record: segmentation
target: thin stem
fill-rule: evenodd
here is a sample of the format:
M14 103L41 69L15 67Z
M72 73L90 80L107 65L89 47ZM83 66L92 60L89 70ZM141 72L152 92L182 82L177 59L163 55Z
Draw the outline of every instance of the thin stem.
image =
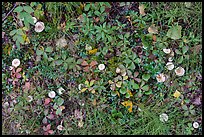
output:
M14 10L17 5L17 1L14 5L14 6L7 14L2 20L2 22L7 18L10 13Z

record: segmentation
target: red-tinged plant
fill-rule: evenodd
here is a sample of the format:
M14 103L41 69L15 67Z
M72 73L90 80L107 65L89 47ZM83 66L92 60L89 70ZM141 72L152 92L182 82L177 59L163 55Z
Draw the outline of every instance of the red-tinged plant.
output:
M16 71L14 67L11 73L12 80L12 84L15 86L18 81L22 76L20 73L22 70L22 68L17 68Z
M43 126L44 134L45 135L53 134L54 132L55 131L51 130L51 124L46 125L48 126Z

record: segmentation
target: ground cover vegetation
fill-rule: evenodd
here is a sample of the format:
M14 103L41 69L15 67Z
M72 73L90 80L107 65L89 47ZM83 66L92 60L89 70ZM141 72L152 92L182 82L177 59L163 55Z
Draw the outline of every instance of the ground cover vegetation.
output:
M68 135L72 134L89 135L97 134L142 135L202 135L202 129L202 15L202 2L2 2L2 134L21 134Z

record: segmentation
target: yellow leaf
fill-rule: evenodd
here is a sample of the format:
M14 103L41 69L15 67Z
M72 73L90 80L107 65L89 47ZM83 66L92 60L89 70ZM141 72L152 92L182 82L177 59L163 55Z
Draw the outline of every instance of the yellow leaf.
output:
M84 88L80 91L81 93L86 91L88 88Z
M116 91L117 94L120 98L120 95L118 91Z
M88 53L91 54L96 54L96 53L98 49L92 49L94 50L89 50Z
M123 76L123 80L127 80L128 78L128 76Z
M86 86L89 86L89 81L86 80L85 82Z
M114 82L110 80L108 82L109 84L113 84Z
M157 26L156 28L154 24L152 25L148 28L148 32L152 34L158 34L158 31Z
M131 98L133 95L130 90L127 90L127 91L130 95Z
M177 98L182 94L180 92L176 90L174 94L172 95L176 98Z
M91 80L90 82L90 86L92 86L94 84L95 80Z
M116 83L116 87L121 87L122 83L122 81L120 81Z
M91 89L91 93L94 94L95 92L94 88L92 91Z
M97 103L95 98L92 103L95 107L96 106L96 102Z
M128 101L130 100L126 101L125 101L120 104L124 105L122 106L129 107L128 110L130 112L132 112L132 105L133 107L132 101Z
M139 10L140 14L144 16L145 15L146 15L145 11L144 10L145 8L143 4L141 5L139 5Z
M65 109L65 106L60 106L60 109L63 110Z

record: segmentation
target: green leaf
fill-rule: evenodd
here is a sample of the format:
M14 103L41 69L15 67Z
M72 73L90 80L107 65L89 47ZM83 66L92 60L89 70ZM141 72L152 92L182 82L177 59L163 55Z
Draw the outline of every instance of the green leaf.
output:
M47 54L44 52L43 54L43 58L47 60L48 58Z
M182 55L182 53L177 49L175 49L176 54Z
M12 36L17 33L17 29L12 30L9 34L11 35L9 36Z
M64 63L63 66L66 71L68 68L68 64L66 63Z
M94 13L95 15L100 16L101 13L100 12L96 10Z
M126 88L122 88L118 91L122 94L126 94L127 93L127 89Z
M58 108L56 112L56 115L61 115L62 113L62 112L61 108Z
M22 11L23 9L23 7L21 6L19 6L15 8L13 12L18 12L18 13Z
M34 25L35 25L34 22L34 21L31 15L29 14L28 13L24 19L24 23L26 21L31 24Z
M139 85L134 82L133 84L132 82L132 88L135 89L139 89Z
M75 58L70 57L68 58L67 58L66 62L69 63L73 63L74 59Z
M60 106L64 103L64 99L60 97L56 100L57 105Z
M127 92L125 96L126 98L130 98L130 94Z
M179 64L183 62L183 56L181 56L178 58L178 62L177 63Z
M48 47L44 50L47 52L52 52L53 50L53 48L49 46L50 47Z
M86 4L84 8L85 11L88 11L90 7L90 4Z
M27 17L28 13L23 11L24 12L20 12L19 15L20 19L25 19Z
M105 10L105 6L101 6L103 7L100 7L100 11L102 14Z
M148 81L150 77L150 75L148 74L143 74L142 77L143 80Z
M61 65L63 62L63 60L56 60L55 63L57 65Z
M37 48L36 53L38 56L39 56L43 54L43 51L38 49Z
M24 6L23 9L30 14L31 13L35 11L29 6Z
M183 46L182 49L183 54L184 54L188 51L189 47L187 46Z
M22 36L21 35L17 35L17 41L18 41L22 44L24 44L24 40Z
M135 63L134 65L133 61L129 67L132 71L133 70L135 69Z
M146 86L141 87L142 90L147 91L149 90L149 86L148 85L144 85Z
M135 63L139 64L141 61L140 57L139 59L138 57L135 61Z
M132 61L128 58L123 61L127 64L130 64Z
M24 35L23 31L21 30L23 29L18 29L16 33L19 35Z
M182 27L180 26L174 26L172 27L168 30L167 35L168 37L174 40L176 40L181 38L181 31Z
M185 110L188 110L188 107L185 105L184 105L181 107Z
M117 95L117 91L112 91L111 94L112 96L116 96Z
M56 110L58 107L56 103L54 103L53 108Z

